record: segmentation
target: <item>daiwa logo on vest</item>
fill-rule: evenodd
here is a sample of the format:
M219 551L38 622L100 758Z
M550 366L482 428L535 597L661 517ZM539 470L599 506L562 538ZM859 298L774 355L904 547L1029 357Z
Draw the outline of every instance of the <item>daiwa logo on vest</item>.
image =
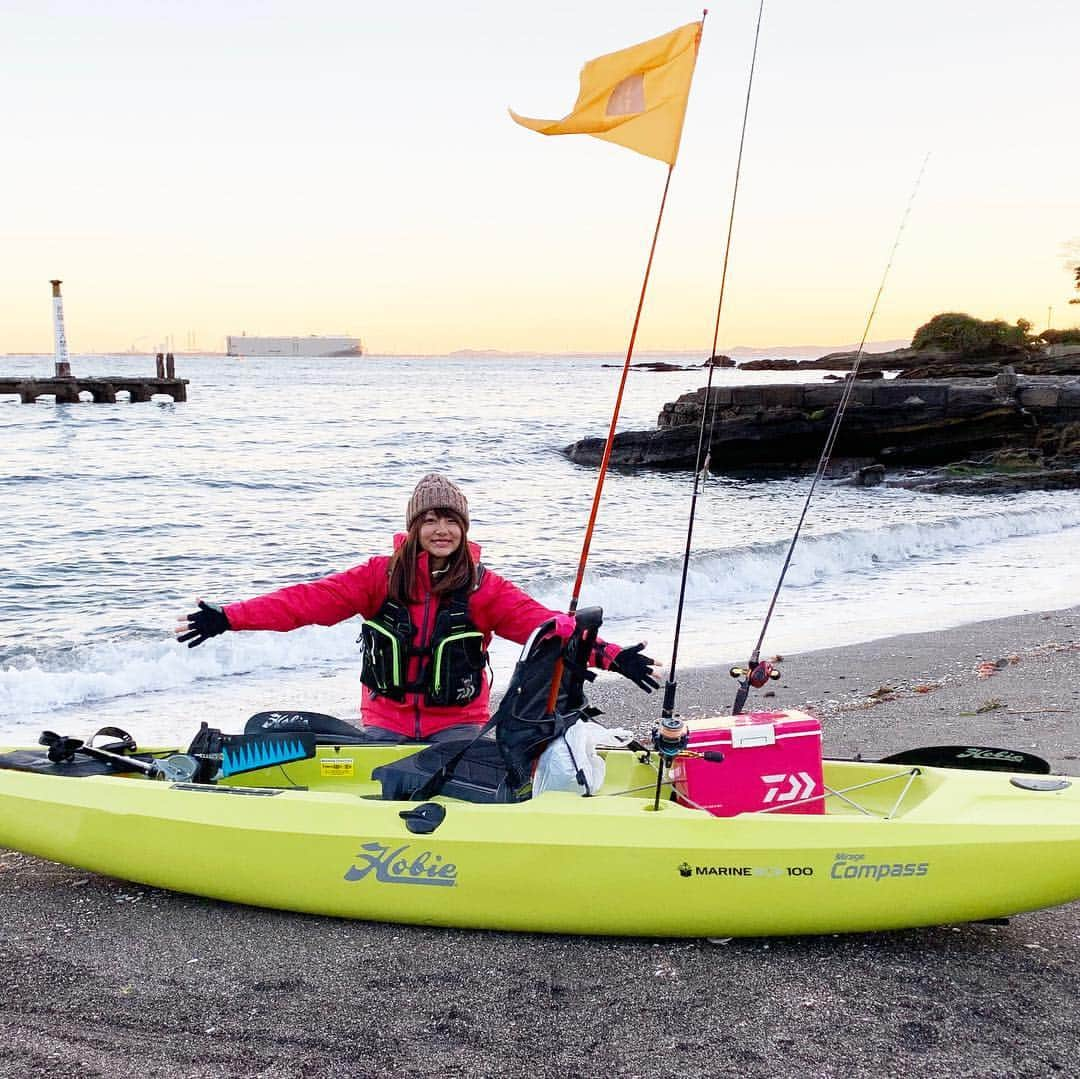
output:
M442 856L429 850L413 853L407 844L393 849L387 844L372 842L363 845L357 855L357 864L352 865L344 874L344 880L353 882L372 877L378 882L447 887L455 886L457 879L457 866L453 863L443 861Z

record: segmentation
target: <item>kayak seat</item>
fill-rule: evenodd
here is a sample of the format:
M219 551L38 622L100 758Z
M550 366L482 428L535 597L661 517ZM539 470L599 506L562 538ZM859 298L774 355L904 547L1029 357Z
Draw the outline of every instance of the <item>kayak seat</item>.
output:
M382 799L408 801L438 772L461 754L439 792L443 796L476 803L511 803L521 800L510 785L507 765L499 746L491 738L451 740L431 745L403 759L376 767L371 776L382 784Z

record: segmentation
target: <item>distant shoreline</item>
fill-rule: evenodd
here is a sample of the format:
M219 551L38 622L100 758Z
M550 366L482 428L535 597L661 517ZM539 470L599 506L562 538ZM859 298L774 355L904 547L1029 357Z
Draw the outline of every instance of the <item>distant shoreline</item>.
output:
M600 351L570 350L566 351L458 349L446 352L367 352L361 357L328 357L351 359L491 359L572 359L576 358L625 359L625 351ZM721 354L746 358L765 358L779 354L794 358L818 358L834 352L853 351L859 347L857 343L836 345L805 345L736 346L720 348ZM700 355L704 364L706 350L698 347L643 349L635 351L634 357L683 357ZM106 350L98 352L71 353L73 361L83 357L143 357L156 355L159 350L132 352L124 350ZM907 340L871 342L864 347L867 353L890 351L907 346ZM174 356L196 357L249 358L245 357L228 357L225 352L206 350L172 350ZM53 359L53 352L0 352L3 358ZM302 357L266 357L277 359L306 358Z

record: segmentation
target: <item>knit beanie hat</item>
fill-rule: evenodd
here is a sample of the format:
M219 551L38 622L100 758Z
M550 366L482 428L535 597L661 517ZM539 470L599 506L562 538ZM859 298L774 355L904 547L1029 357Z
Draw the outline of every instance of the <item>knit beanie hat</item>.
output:
M469 526L468 500L458 486L448 479L437 473L431 473L424 476L416 486L407 506L406 515L406 529L410 528L417 517L431 509L450 509L461 515L467 530Z

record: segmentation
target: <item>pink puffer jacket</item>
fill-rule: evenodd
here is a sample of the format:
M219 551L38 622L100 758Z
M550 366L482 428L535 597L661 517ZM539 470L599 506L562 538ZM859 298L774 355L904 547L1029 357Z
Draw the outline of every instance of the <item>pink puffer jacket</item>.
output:
M378 613L387 597L389 556L377 556L360 565L311 583L298 584L252 599L223 607L232 629L286 631L309 625L334 625L356 615L369 619ZM537 626L549 619L557 619L556 632L565 637L574 629L571 617L545 608L506 579L486 569L479 587L469 597L469 615L476 628L484 634L485 649L493 634L523 644ZM408 694L402 703L363 690L361 713L364 724L388 729L420 740L442 729L461 724L483 724L488 720L490 688L485 678L483 689L476 698L462 706L431 707L425 704L422 694ZM419 599L408 606L413 625L419 629L416 645L425 648L430 642L438 607L437 599L428 588L427 552L422 552L419 559ZM606 668L619 649L611 644L604 645L600 665ZM419 658L413 657L406 677L411 681L418 676ZM480 547L469 544L475 561L479 562ZM395 548L405 542L404 534L395 535Z

